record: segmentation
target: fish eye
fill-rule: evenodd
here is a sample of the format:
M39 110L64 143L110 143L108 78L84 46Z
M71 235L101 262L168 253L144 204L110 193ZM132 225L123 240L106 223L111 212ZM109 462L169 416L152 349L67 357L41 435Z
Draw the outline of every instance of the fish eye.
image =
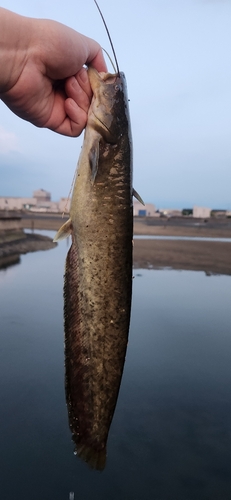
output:
M115 87L114 87L117 92L120 88L120 85L116 84Z

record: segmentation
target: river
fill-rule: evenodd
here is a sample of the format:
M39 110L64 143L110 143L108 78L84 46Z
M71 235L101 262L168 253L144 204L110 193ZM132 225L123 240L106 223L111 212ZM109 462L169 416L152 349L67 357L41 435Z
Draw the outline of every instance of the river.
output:
M74 455L65 404L64 383L62 290L64 262L68 244L64 240L53 250L23 255L19 264L0 271L0 450L0 499L5 500L158 500L231 500L231 276L206 276L203 272L134 269L132 315L127 357L120 394L109 437L107 466L103 473L92 471Z

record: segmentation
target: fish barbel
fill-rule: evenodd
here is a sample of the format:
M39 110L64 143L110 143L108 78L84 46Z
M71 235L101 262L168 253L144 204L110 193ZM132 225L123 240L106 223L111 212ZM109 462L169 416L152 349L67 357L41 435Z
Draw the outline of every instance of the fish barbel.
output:
M132 288L132 240L133 236L132 177L132 143L125 75L121 72L117 74L99 73L89 66L88 73L93 93L92 103L89 110L83 145L78 164L78 168L70 208L70 218L57 233L56 240L72 234L72 244L67 256L65 273L64 292L66 393L70 427L77 454L93 468L103 470L106 460L106 443L117 400L125 359L129 330Z

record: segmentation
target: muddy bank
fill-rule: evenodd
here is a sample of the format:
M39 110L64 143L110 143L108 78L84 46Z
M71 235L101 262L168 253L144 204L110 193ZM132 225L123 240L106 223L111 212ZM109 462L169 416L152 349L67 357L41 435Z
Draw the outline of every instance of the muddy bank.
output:
M16 265L20 263L20 255L18 254L14 254L12 255L8 255L0 258L0 269L6 269L9 267Z
M190 226L192 227L162 226L147 226L143 224L137 223L134 226L134 235L172 236L189 237L212 238L231 238L231 230L220 228L213 228L200 226L196 227Z
M11 241L1 241L0 246L0 267L6 267L7 262L9 266L11 262L15 263L19 261L19 257L21 254L25 254L29 252L33 252L37 251L46 250L54 248L58 244L53 242L51 238L45 236L33 234L28 234L24 233L23 237L18 239L14 239Z
M209 274L226 274L231 275L231 243L211 241L199 241L149 240L135 239L134 244L134 268L160 268L169 267L175 269L204 271ZM134 223L134 234L141 235L173 236L223 238L231 238L231 219L222 219L196 220L192 218L182 218L165 220L150 218L135 218ZM26 240L15 241L10 243L0 244L0 259L4 256L8 255L25 253L38 250L46 250L55 246L51 239L44 236L31 234L26 236ZM22 214L22 227L30 229L40 229L57 230L67 220L67 216L63 218L60 214L30 214Z
M143 220L134 220L134 234L137 235L171 236L211 238L231 238L231 220L225 219L221 220L217 219L209 219L208 221L200 220L179 218L166 220L161 219L155 220L151 218L147 218Z
M150 235L169 236L208 237L231 238L231 219L216 219L212 218L205 220L181 217L168 219L156 218L149 217L143 218L134 217L134 235ZM68 219L68 215L65 215L62 219L62 214L40 213L22 213L22 217L21 224L23 228L32 230L36 229L45 230L58 230L64 222Z
M222 274L231 275L231 243L200 241L160 240L149 240L135 239L133 252L134 256L133 260L135 268L169 268L183 270L194 270L203 271L208 274Z

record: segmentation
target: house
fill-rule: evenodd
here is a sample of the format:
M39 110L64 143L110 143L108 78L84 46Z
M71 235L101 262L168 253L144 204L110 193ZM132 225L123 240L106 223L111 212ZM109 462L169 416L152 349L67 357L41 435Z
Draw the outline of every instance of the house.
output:
M133 204L133 215L136 216L143 217L147 217L152 216L150 217L156 216L156 209L154 204L149 203L145 203L145 205L143 205L138 201L134 201Z
M193 217L196 218L204 218L202 219L210 218L211 212L211 208L202 207L196 206L194 206L193 209Z

